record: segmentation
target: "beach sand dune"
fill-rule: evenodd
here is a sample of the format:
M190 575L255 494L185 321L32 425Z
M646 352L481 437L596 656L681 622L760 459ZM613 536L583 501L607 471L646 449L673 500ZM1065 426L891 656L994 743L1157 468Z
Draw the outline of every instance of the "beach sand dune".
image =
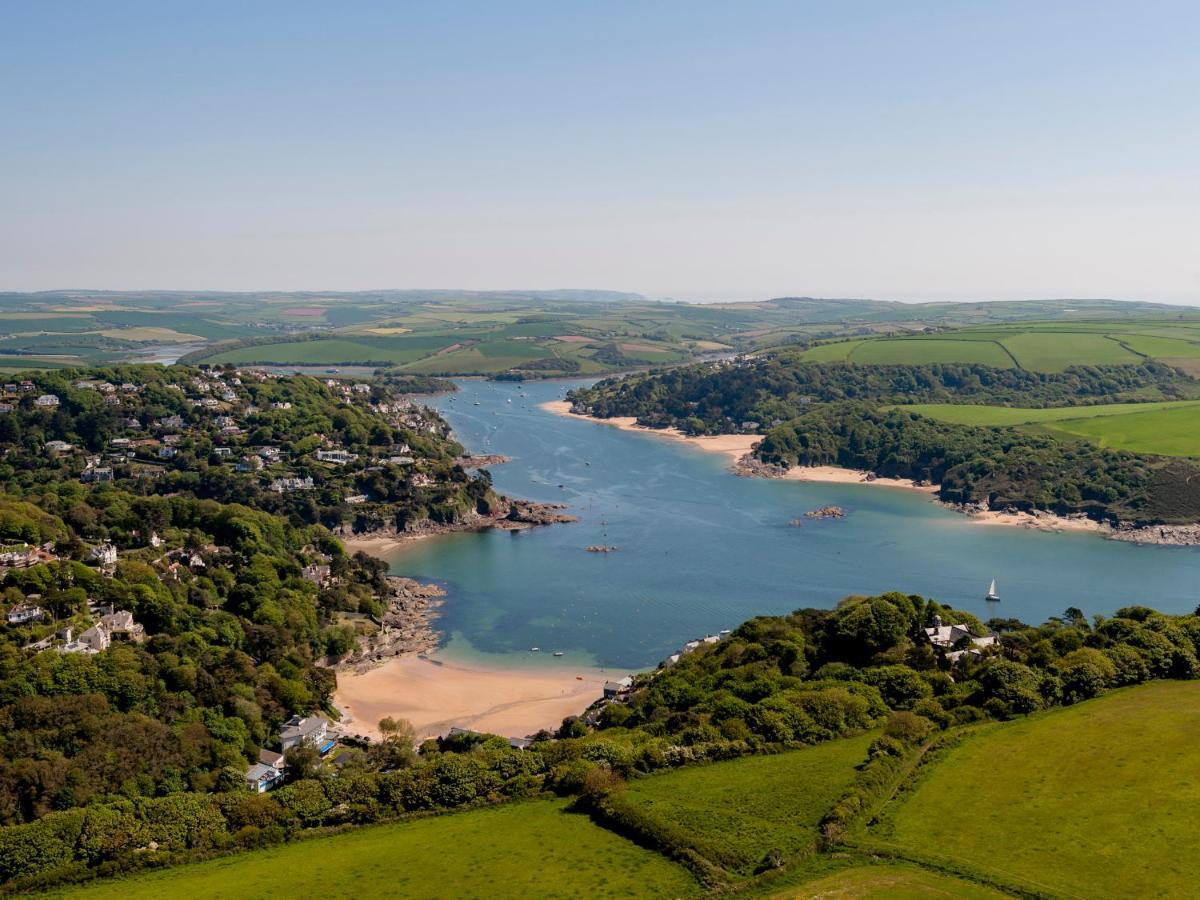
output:
M438 736L455 727L520 738L544 729L555 730L565 717L580 714L601 696L605 679L616 677L593 668L490 669L425 657L397 658L362 674L339 674L334 703L347 715L346 732L378 738L378 721L389 716L409 720L420 738Z

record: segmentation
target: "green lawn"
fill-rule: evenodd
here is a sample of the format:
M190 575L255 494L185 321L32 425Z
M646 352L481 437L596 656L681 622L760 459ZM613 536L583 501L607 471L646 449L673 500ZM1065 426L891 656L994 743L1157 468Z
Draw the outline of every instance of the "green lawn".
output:
M733 761L688 768L631 782L626 797L653 815L694 835L693 848L711 861L743 874L750 874L770 850L781 850L787 858L814 845L820 820L839 797L855 775L855 768L866 759L868 745L875 735L865 735L772 756L749 757Z
M1095 406L1036 409L976 405L922 404L900 407L943 422L979 426L1009 426L1038 423L1044 431L1057 436L1075 439L1082 438L1106 447L1154 454L1180 456L1200 456L1200 401L1162 401L1136 404L1104 404Z
M1194 897L1200 880L1200 858L1194 853L1197 835L1196 811L1200 795L1200 682L1160 682L1119 692L1069 708L989 728L950 751L892 811L890 833L878 839L919 854L958 862L1007 880L1077 897Z
M797 887L785 889L770 895L781 900L848 900L925 900L932 897L986 900L1008 896L988 887L904 864L903 863L855 866L805 883Z
M155 900L174 897L233 898L277 898L296 890L324 900L399 897L459 898L606 897L680 897L697 892L697 884L686 870L591 823L585 815L567 813L564 801L533 801L394 825L370 827L327 838L321 838L131 878L106 881L51 895L86 900Z

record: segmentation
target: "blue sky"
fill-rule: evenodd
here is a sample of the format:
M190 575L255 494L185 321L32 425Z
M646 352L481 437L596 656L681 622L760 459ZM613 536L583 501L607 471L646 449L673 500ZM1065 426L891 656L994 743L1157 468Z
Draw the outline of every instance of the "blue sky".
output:
M1109 296L1200 303L1200 5L1168 2L478 3L22 3L0 2L0 289L107 288L279 289L601 287L683 298L742 299L788 294L928 299Z

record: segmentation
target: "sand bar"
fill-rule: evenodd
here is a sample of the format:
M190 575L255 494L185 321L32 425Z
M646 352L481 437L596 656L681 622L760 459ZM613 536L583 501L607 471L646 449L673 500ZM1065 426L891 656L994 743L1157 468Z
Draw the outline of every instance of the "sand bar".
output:
M571 404L566 401L554 401L541 404L540 408L556 414L636 432L645 433L682 442L706 451L725 454L736 464L761 440L760 436L739 434L704 436L685 435L675 428L656 429L638 425L635 417L615 417L604 419L571 412ZM858 483L882 487L894 487L936 494L937 485L917 485L906 479L871 477L868 472L832 466L793 466L779 477L790 480L830 483Z
M452 726L509 737L524 737L543 729L555 730L565 717L580 714L602 695L604 681L626 673L607 673L591 667L556 667L515 669L477 667L473 665L442 660L435 656L395 658L363 674L339 674L334 702L344 714L344 731L378 739L378 721L388 716L406 719L414 726L420 739L445 734Z

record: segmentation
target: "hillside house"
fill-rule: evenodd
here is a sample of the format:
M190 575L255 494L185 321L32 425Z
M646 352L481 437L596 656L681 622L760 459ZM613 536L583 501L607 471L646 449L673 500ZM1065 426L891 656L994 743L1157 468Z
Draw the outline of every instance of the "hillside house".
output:
M345 465L357 459L357 454L351 453L341 450L316 450L315 455L316 459L321 462L328 462L337 465Z
M261 763L256 763L247 770L244 777L249 788L259 794L267 792L282 783L285 774L280 770Z
M334 742L328 738L328 721L320 716L302 717L296 716L286 722L280 733L280 743L284 752L296 746L310 746L323 754L333 747Z
M110 467L103 467L93 466L84 470L80 477L81 482L92 484L110 482L114 479L113 469Z
M976 637L966 626L957 624L943 624L941 617L936 614L933 619L933 626L923 630L933 647L946 652L947 660L956 661L967 653L976 656L980 655L983 649L998 645L998 638L994 635ZM957 651L952 649L966 638L970 644Z
M58 453L66 453L71 451L74 449L72 444L59 440L50 440L45 445L46 449Z
M44 617L45 611L39 606L29 603L21 603L10 608L6 614L6 622L11 625L23 625L39 621Z
M116 547L109 543L103 543L92 548L89 554L89 560L97 563L102 566L108 566L115 565L118 559L118 552Z
M145 631L144 626L134 620L132 613L128 611L122 610L109 613L101 617L100 626L106 630L111 638L118 635L134 643L141 643L145 638Z
M59 406L60 401L57 395L51 394L43 394L35 399L34 404L36 407L47 408L55 408Z
M286 493L300 491L313 490L315 486L314 482L310 475L303 478L294 477L278 478L273 480L269 486L270 490L280 493Z

